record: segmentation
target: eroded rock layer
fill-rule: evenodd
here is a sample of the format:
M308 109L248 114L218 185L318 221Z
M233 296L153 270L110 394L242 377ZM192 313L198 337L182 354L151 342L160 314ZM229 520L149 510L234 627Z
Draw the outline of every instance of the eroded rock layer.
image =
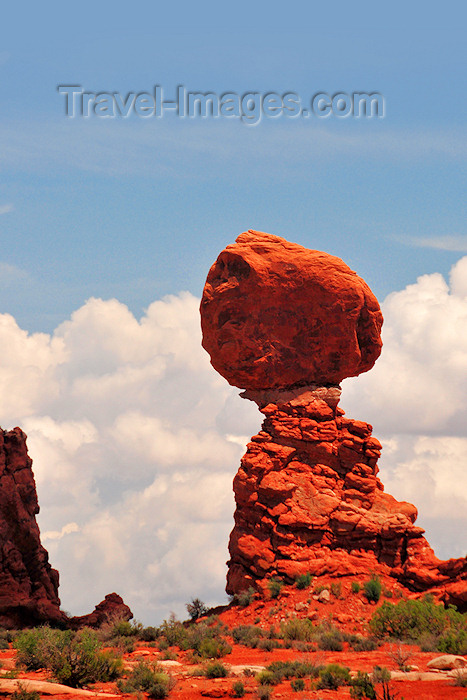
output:
M347 419L338 405L340 390L336 387L311 387L293 392L249 392L249 397L257 400L265 417L261 430L250 442L234 482L236 504L235 526L230 536L227 593L241 592L250 586L266 590L268 579L276 575L292 582L298 574L365 575L383 570L414 591L430 591L465 610L467 603L467 559L439 561L423 536L424 530L415 525L417 510L412 504L397 501L387 493L377 475L381 444L372 435L372 427L366 422Z
M34 478L31 467L32 462L27 453L26 436L19 428L7 432L0 429L0 626L10 628L29 626L47 622L55 624L65 624L66 616L60 609L60 601L58 595L59 576L57 571L50 566L47 551L41 546L39 529L35 517L39 510Z

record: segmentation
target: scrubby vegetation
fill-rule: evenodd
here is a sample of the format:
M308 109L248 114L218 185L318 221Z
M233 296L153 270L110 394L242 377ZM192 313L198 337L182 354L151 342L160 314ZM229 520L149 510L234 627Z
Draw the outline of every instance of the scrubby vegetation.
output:
M306 573L298 576L295 581L295 585L297 589L302 590L306 589L306 588L310 587L312 581L312 577L310 573Z
M446 653L463 654L467 653L467 615L459 613L453 606L446 608L433 602L431 597L427 596L421 600L402 600L395 604L385 601L381 607L375 612L370 621L370 628L374 636L381 638L391 638L399 640L405 640L422 644L427 648L430 639L433 649Z
M84 629L77 633L44 627L22 631L15 640L15 646L17 650L17 664L25 666L29 670L48 669L58 681L72 687L81 687L86 684L98 681L108 681L116 678L120 675L122 668L122 659L109 651L103 651L101 642L95 632L89 629Z
M325 689L336 690L343 685L349 685L351 680L350 676L349 669L338 664L329 664L319 671L319 680L317 686L318 689Z
M268 580L268 587L271 598L278 598L284 585L284 582L277 578L274 577Z
M174 680L157 665L150 665L141 661L125 680L118 680L117 687L123 693L147 693L148 697L154 699L167 697L174 684Z
M232 602L236 605L243 607L247 607L253 602L256 592L253 587L249 587L248 589L235 594L232 597Z
M369 602L378 602L381 596L382 589L382 585L380 579L376 576L372 576L369 580L364 583L364 594Z

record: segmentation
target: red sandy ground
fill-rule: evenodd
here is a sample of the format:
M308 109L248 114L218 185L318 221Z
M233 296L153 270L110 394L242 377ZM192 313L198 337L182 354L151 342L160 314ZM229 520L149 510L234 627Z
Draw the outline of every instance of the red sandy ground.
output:
M312 598L312 589L300 591L293 587L285 587L277 600L256 600L246 608L235 606L218 610L220 620L230 628L243 624L255 624L268 630L271 625L279 626L281 621L294 616L302 617L315 611L318 617L314 623L330 620L343 631L357 633L367 633L367 622L375 610L375 606L368 603L362 593L350 593L351 578L341 580L342 591L339 599L332 595L329 603L320 603ZM189 663L189 653L174 649L178 663L164 661L165 652L161 652L154 646L138 642L134 652L125 655L124 660L129 667L139 661L161 662L175 679L176 684L170 695L171 700L192 700L205 697L230 698L234 682L240 680L245 684L245 698L256 699L258 684L254 677L245 677L240 669L232 669L233 673L227 678L210 680L198 675L199 668ZM351 671L361 670L371 673L375 665L384 666L391 670L397 670L397 665L390 655L394 645L385 644L371 652L355 652L345 644L343 652L332 652L322 651L303 653L293 649L275 649L270 652L234 644L229 640L233 647L231 653L221 660L227 666L268 666L272 661L298 659L318 660L322 664L334 662L349 667ZM390 686L396 700L467 700L467 688L456 687L450 678L436 681L411 680L391 681ZM310 680L306 679L304 692L293 692L289 680L271 688L271 700L347 700L350 696L349 688L343 687L336 691L310 689ZM427 666L428 661L441 654L437 652L421 652L417 646L403 646L413 654L408 663L422 673L429 670ZM397 602L399 595L411 596L389 578L384 584L392 602ZM93 685L94 698L106 699L99 693L118 694L114 683ZM0 660L5 671L13 667L15 651L11 650L0 651ZM45 671L33 673L19 673L18 678L44 680L51 680ZM54 698L73 698L73 692L70 688L70 694L58 696ZM298 610L304 602L308 605L306 611ZM319 585L332 583L320 578ZM119 695L122 699L136 697L131 695Z

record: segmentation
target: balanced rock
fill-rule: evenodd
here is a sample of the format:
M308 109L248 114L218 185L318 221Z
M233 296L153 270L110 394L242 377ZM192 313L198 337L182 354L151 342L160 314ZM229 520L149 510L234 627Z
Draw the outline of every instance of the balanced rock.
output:
M370 369L381 350L380 330L382 318L378 303L365 283L336 258L303 248L267 234L249 231L222 252L208 274L201 304L203 344L210 354L212 365L231 383L247 390L241 395L256 401L265 418L260 432L252 438L234 481L236 508L229 546L227 593L235 594L251 587L266 591L269 578L277 576L292 583L299 574L336 576L376 573L392 576L414 592L429 592L463 610L467 608L467 559L438 560L423 535L424 530L416 525L417 510L411 503L399 502L387 493L377 475L381 446L368 423L345 418L339 404L341 379Z
M327 385L337 384L344 378L357 375L371 368L380 354L382 315L377 301L366 283L340 259L322 252L311 250L269 234L250 230L242 234L220 254L208 273L201 304L201 319L203 334L203 347L210 353L212 366L231 384L244 389L259 390L309 384Z

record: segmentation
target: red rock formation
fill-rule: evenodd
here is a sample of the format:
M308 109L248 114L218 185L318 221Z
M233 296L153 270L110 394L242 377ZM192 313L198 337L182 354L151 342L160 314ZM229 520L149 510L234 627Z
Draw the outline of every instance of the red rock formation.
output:
M129 620L133 617L133 613L120 596L114 592L105 596L105 599L97 605L92 613L86 615L73 617L69 621L69 626L74 629L79 629L85 627L98 628L107 623L117 620Z
M417 508L387 495L376 473L381 446L366 422L346 419L338 404L340 395L339 380L371 369L381 350L380 332L382 318L378 303L365 283L337 258L303 248L267 234L249 231L221 253L208 275L201 304L203 345L210 354L213 366L232 384L247 390L241 395L257 402L266 418L259 434L252 438L233 483L236 501L235 526L230 536L227 593L237 593L251 586L265 590L268 579L276 575L291 582L300 573L335 575L382 573L393 576L413 591L430 591L465 610L467 606L467 559L439 561L423 536L424 530L416 526Z
M10 628L30 626L46 622L57 624L65 624L66 616L60 609L60 601L58 595L59 574L49 564L47 551L41 546L39 530L35 516L39 511L34 478L31 468L32 462L27 453L26 436L19 428L7 432L0 430L0 626Z
M383 571L414 591L430 591L463 609L467 604L467 559L444 562L437 559L423 535L424 530L416 525L417 509L409 503L398 502L386 492L377 475L381 445L372 435L372 428L368 423L346 419L337 404L339 389L321 389L297 392L295 397L277 395L275 403L269 403L260 409L266 417L260 433L252 438L234 481L236 505L235 526L231 534L227 592L234 593L253 587L266 590L268 578L275 575L292 582L298 574L307 573L340 576Z
M357 375L371 368L380 354L382 317L378 303L368 286L340 258L302 247L266 233L249 231L238 236L235 244L227 246L209 271L201 304L201 317L204 347L210 355L213 366L231 384L244 389L266 389L315 383L325 385L339 383L343 378Z
M21 628L47 623L57 626L77 629L86 625L97 627L115 616L129 620L133 615L118 594L113 593L107 596L90 615L69 619L60 608L60 600L58 596L59 574L48 562L48 553L41 544L39 529L35 517L39 512L39 508L31 460L27 451L26 436L19 427L7 432L0 429L0 628Z

